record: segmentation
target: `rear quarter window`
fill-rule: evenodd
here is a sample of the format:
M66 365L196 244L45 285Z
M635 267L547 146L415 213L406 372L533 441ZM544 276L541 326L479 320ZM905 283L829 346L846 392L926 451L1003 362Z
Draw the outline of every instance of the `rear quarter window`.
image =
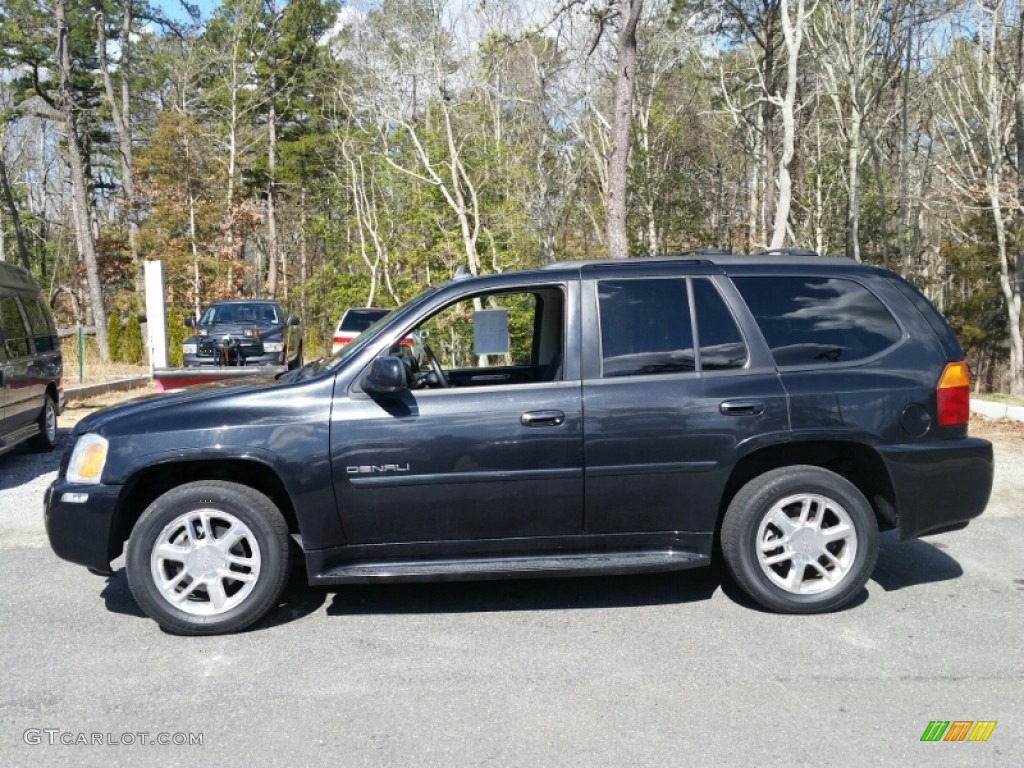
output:
M870 358L893 346L903 338L902 329L882 302L862 284L850 279L826 277L763 276L759 277L737 277L733 280L757 322L778 366L804 366L846 363Z

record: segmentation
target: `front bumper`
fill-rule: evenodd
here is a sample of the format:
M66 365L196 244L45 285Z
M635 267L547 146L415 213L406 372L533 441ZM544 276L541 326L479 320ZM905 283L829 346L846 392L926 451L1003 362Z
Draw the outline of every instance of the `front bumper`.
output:
M274 352L255 356L247 356L244 363L245 367L269 365L273 366L284 365L285 352ZM183 358L184 367L241 367L233 365L224 366L216 356L210 356L186 354Z
M984 511L990 497L993 481L993 456L991 443L976 437L928 443L879 447L878 451L886 465L895 491L898 535L901 541L961 527Z
M120 554L121 542L115 543L114 519L117 501L123 486L70 484L59 477L47 490L45 498L45 526L52 550L61 558L100 571L108 571L110 562Z

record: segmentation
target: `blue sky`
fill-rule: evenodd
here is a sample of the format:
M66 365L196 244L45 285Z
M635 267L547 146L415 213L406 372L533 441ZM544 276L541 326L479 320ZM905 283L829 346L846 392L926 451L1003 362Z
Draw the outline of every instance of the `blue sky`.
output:
M183 21L188 17L183 9L179 0L152 0L153 5L162 9L170 18ZM204 20L209 18L213 9L221 4L218 0L187 0L192 4L198 6Z

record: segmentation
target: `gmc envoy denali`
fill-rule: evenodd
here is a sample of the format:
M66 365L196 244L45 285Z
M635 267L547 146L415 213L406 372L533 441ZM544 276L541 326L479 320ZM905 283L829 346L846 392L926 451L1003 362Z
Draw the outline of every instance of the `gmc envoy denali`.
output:
M614 574L675 570L706 565L720 552L732 577L758 604L778 612L807 613L838 609L862 590L877 560L880 530L895 529L900 540L964 527L985 508L992 485L991 443L967 437L969 384L962 350L946 322L919 292L895 274L848 260L785 252L742 257L695 252L687 256L554 264L531 271L457 279L424 293L382 319L332 357L270 379L196 389L111 407L77 423L46 501L46 526L56 554L104 574L125 548L128 583L141 608L168 631L184 634L226 633L247 627L278 603L294 557L301 556L312 584Z

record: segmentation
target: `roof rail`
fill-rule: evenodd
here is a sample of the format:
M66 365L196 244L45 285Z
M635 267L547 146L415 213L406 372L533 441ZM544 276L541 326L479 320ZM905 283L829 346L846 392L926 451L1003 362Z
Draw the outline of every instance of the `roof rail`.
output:
M731 251L715 247L708 248L687 248L669 255L682 256L719 256L732 255Z
M764 256L772 256L777 255L803 257L816 257L820 255L812 249L792 248L770 248L751 255Z

